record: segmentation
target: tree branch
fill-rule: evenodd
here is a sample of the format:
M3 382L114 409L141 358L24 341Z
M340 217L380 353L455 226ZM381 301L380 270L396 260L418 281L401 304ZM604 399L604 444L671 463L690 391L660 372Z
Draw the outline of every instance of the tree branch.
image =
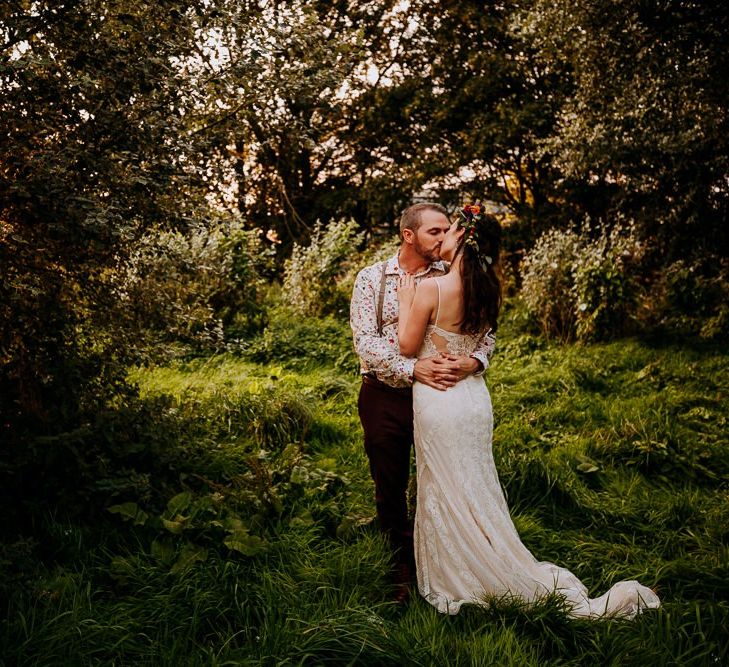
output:
M42 29L63 21L68 13L76 9L79 4L81 4L81 0L69 0L68 4L59 8L57 6L52 9L47 10L39 16L37 20L32 26L22 33L18 33L7 42L0 47L0 52L5 52L22 42L27 41L35 34ZM10 34L9 20L3 22L8 28ZM20 14L26 13L20 7L17 12ZM47 20L50 18L54 19L51 21Z

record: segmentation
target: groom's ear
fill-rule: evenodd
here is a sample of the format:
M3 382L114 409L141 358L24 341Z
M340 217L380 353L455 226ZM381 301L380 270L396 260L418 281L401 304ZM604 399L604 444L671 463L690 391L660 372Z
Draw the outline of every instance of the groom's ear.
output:
M414 236L414 232L411 228L407 228L403 230L402 231L402 237L403 241L409 244L413 243Z

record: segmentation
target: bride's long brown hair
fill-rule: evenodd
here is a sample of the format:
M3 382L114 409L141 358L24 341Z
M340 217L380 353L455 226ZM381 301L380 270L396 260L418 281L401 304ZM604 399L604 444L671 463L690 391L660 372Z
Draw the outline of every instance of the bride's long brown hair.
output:
M502 302L502 291L500 275L501 228L497 219L491 215L482 215L481 219L476 222L474 232L471 236L471 240L467 242L468 228L461 239L455 254L463 253L462 267L464 316L460 326L462 331L473 334L481 334L490 329L495 332L498 327L498 318ZM460 220L459 227L463 226Z

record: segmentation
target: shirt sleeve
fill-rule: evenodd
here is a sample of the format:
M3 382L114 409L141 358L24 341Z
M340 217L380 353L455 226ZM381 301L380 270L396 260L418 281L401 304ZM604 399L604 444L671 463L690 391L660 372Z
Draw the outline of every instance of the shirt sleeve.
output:
M483 374L489 365L489 360L493 353L495 348L495 336L490 328L484 335L480 341L476 349L469 355L482 363L483 369L474 374L478 376Z
M378 335L376 310L379 285L375 285L368 269L364 269L358 275L354 286L350 310L350 323L353 333L355 351L368 371L375 372L379 379L390 384L409 384L413 382L413 375L416 359L400 355L396 336Z

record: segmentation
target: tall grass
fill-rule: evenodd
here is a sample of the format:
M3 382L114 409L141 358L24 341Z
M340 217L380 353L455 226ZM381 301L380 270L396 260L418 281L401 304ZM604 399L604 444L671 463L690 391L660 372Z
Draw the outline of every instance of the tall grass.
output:
M225 355L132 372L150 402L163 394L178 426L167 458L173 470L184 470L178 486L200 502L211 497L206 522L181 536L163 536L153 517L137 527L113 514L95 526L73 524L60 509L47 513L47 544L25 540L2 546L4 620L0 629L2 664L296 665L343 664L392 665L715 665L729 662L729 456L726 434L729 399L726 354L714 348L656 347L637 341L555 348L527 336L510 338L507 332L487 374L495 411L494 449L500 474L520 536L537 557L570 567L597 594L620 578L636 578L659 591L664 606L632 621L580 621L569 619L559 598L528 607L514 600L489 600L483 607L466 607L455 617L442 617L417 596L403 609L389 601L388 551L372 522L372 491L356 413L357 375L334 363L256 363ZM266 546L250 555L225 548L215 535L229 512L239 515ZM256 464L281 506L255 506L260 488L251 486Z

